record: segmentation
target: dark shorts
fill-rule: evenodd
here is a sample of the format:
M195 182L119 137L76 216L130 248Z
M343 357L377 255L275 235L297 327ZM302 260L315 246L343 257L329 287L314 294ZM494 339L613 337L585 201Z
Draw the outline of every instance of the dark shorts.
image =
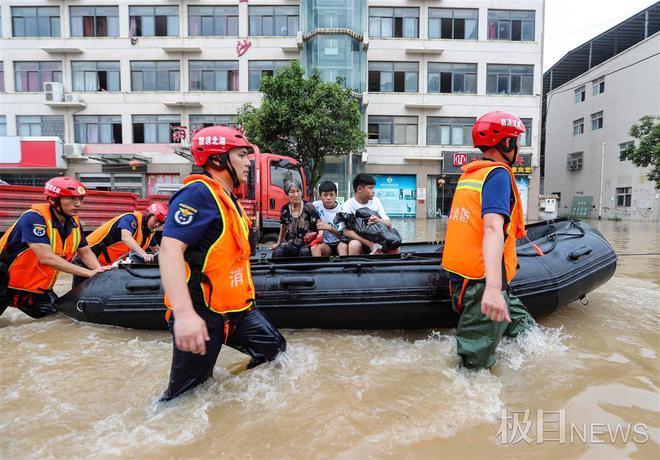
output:
M0 286L0 316L9 307L14 307L19 309L30 317L37 319L57 312L57 296L54 292L48 291L40 294L6 288L6 286Z
M324 244L328 246L331 250L331 255L338 255L338 246L340 242L341 241L339 241L332 243L322 242L322 244Z
M195 387L211 378L216 361L223 343L241 352L251 356L248 369L268 361L272 361L281 352L286 351L286 341L279 331L275 328L261 311L254 307L240 312L221 315L204 306L195 305L196 312L205 320L210 339L206 344L206 355L201 355L179 350L174 343L171 369L168 388L162 396L160 401L168 401ZM175 318L173 314L168 321L168 327L174 338L173 331Z

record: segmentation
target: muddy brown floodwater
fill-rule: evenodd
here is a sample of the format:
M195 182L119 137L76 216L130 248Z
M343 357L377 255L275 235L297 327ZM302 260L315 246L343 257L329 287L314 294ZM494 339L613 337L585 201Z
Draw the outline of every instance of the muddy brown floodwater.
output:
M36 321L13 309L0 317L0 450L2 458L87 458L91 457L190 458L517 458L660 458L660 301L660 260L657 255L625 255L659 252L660 229L657 223L593 221L622 255L614 279L591 294L588 306L575 302L540 320L540 327L521 339L504 341L498 351L498 362L491 372L470 373L457 369L454 330L359 332L306 330L285 332L290 350L277 361L245 372L246 356L223 348L212 382L167 406L156 403L167 382L172 342L168 333L137 331L78 323L60 314ZM440 221L399 221L406 239L438 239ZM59 287L66 290L66 277Z

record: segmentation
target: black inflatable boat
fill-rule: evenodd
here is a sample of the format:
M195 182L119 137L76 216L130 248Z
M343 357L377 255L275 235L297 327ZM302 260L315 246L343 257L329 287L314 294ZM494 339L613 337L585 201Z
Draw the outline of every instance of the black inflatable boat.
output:
M437 328L456 326L457 317L452 310L449 298L447 273L440 267L442 245L435 243L414 243L402 246L400 255L379 255L321 258L293 258L271 259L267 253L258 254L251 262L258 306L279 328L372 329ZM585 297L588 293L609 280L615 272L617 257L612 247L598 231L586 223L569 219L528 225L528 237L540 247L545 255L540 257L529 242L522 240L518 244L519 270L511 285L513 292L520 297L534 316L544 316L561 306ZM60 299L59 306L64 313L80 321L142 329L165 329L163 293L158 266L134 263L98 275L82 283Z

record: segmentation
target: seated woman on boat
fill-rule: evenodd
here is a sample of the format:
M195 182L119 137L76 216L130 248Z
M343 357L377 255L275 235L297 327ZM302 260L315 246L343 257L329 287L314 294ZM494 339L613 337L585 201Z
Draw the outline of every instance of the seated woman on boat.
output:
M272 257L287 257L308 256L312 255L310 249L305 240L310 233L314 233L318 231L316 224L320 217L313 204L306 202L302 199L302 185L297 181L293 180L285 181L284 188L289 199L289 203L283 206L280 213L280 219L281 225L277 243L270 247L273 250Z

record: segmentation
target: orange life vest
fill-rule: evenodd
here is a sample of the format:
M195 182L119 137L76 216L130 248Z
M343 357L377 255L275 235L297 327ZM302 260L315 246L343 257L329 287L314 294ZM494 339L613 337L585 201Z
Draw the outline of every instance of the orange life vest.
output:
M12 259L7 261L9 278L8 288L37 293L41 293L52 289L57 279L59 271L47 265L40 263L36 255L31 249L27 248ZM78 218L73 216L75 226L63 242L59 231L54 227L49 204L35 204L26 212L37 212L45 221L45 233L48 237L53 253L69 261L74 258L81 240L81 230ZM11 234L15 230L15 222L0 240L0 255L4 251Z
M511 209L510 221L504 229L505 237L503 256L507 282L511 281L515 276L517 269L516 240L525 236L525 228L521 201L513 172L509 166L503 163L482 160L470 163L462 167L464 172L459 179L456 189L447 226L446 238L443 252L442 263L444 269L468 279L484 279L486 274L482 246L483 242L484 224L481 213L482 207L482 189L488 175L496 168L504 168L509 173L514 200Z
M250 221L240 204L235 202L216 180L204 175L192 175L184 180L184 187L194 183L202 183L208 188L214 198L223 222L222 231L218 238L201 257L193 257L189 249L185 254L187 279L190 290L201 290L205 305L218 313L225 313L242 311L250 307L254 299L255 291L250 269L250 254L249 235ZM166 294L165 305L170 308L172 307ZM241 209L240 214L236 206Z
M88 244L102 265L109 265L124 255L130 252L130 248L122 241L113 241L110 231L115 223L124 216L131 214L135 216L137 220L137 227L131 234L140 247L146 251L149 247L154 236L154 232L143 232L143 225L144 217L141 212L135 211L130 213L125 213L117 216L99 227L87 237Z

